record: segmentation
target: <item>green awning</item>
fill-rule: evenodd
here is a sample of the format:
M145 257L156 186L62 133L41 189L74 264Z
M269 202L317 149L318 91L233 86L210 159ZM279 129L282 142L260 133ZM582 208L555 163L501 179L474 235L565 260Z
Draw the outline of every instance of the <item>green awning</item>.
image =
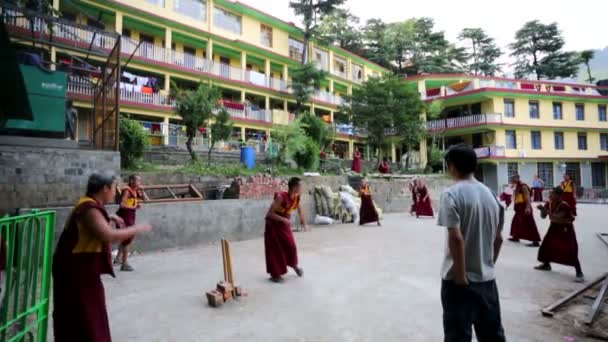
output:
M194 48L198 48L205 49L207 45L207 41L202 39L196 38L190 35L182 34L177 32L173 32L172 37L172 41L175 42L179 42L187 46Z
M140 21L131 17L125 16L123 18L123 28L130 29L134 29L140 32L158 37L162 37L164 40L165 32L164 28L146 23L147 22Z

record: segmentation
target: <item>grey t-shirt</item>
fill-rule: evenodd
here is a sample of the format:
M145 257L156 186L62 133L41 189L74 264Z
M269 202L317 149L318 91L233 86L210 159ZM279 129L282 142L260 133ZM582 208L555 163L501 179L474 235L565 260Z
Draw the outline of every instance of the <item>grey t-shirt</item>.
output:
M494 194L483 184L473 179L459 181L445 190L442 194L438 219L438 225L450 228L460 229L464 240L465 264L467 277L470 282L483 282L495 279L494 268L494 242L497 235L501 233L504 220L504 209ZM446 280L453 280L453 260L450 254L449 248L446 243L446 251L442 269L442 278Z

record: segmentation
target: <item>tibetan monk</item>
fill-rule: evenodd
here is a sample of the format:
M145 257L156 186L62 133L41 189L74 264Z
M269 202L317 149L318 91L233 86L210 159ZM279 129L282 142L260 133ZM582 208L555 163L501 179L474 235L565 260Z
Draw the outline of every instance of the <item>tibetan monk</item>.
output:
M531 205L530 190L529 186L520 180L519 174L512 177L512 182L514 186L514 190L513 194L514 200L514 208L515 214L512 220L510 241L519 242L519 239L531 241L530 247L538 247L541 240L534 218Z
M412 204L410 208L410 213L412 216L416 212L417 198L417 179L415 179L409 184L409 188L412 196Z
M361 173L362 169L361 163L362 158L361 153L358 148L357 148L354 153L353 157L352 166L352 171L356 173Z
M266 266L267 270L271 277L271 281L279 283L283 281L282 276L288 272L287 266L291 267L299 277L303 277L303 269L299 267L298 260L296 242L291 227L291 214L297 209L303 229L306 230L303 212L300 206L301 180L296 177L292 177L288 183L288 191L276 193L272 204L265 218L266 222L264 235Z
M377 222L377 226L381 226L380 219L373 202L372 196L371 189L366 179L363 179L361 185L359 193L361 198L360 219L360 226L368 223Z
M378 168L379 173L383 174L387 174L390 173L390 166L388 162L388 158L384 157L380 164Z
M432 207L430 198L430 194L425 182L422 178L417 181L416 191L417 193L416 213L416 217L425 216L434 217L434 213Z
M110 244L119 243L151 230L151 226L146 224L131 227L119 230L113 228L110 224L111 219L122 223L119 217L110 217L104 207L108 203L113 203L116 191L116 179L112 174L91 174L88 182L86 195L80 199L72 211L60 236L53 259L53 295L54 307L53 318L55 341L60 342L68 341L111 342L111 337L106 306L104 288L100 276L105 273L114 276L111 260Z
M560 186L563 192L562 200L569 204L570 207L574 216L578 215L577 214L576 203L576 197L575 192L576 188L574 183L570 175L566 173L564 176L564 181L562 181Z
M142 198L141 193L141 177L137 175L131 175L129 178L128 185L122 191L119 210L117 211L116 215L122 219L125 225L120 225L119 228L134 226L136 222L136 210L140 209L141 205L138 201ZM129 239L122 242L119 248L119 251L113 264L121 264L120 271L132 272L134 269L128 262L129 247L133 244L133 239Z
M544 206L539 204L538 208L541 212L541 218L550 218L550 226L544 238L538 253L538 260L542 263L534 268L538 270L551 271L551 262L574 267L576 271L576 276L575 281L581 283L585 281L578 256L578 245L574 228L573 223L575 219L571 207L567 202L562 200L563 192L562 187L555 187L550 195L550 199Z

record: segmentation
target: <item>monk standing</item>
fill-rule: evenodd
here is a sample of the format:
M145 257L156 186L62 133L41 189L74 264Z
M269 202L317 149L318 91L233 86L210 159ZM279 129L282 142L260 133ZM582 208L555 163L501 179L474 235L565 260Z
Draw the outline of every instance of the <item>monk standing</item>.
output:
M361 154L358 148L356 148L353 156L352 167L352 171L356 173L361 173L362 168L361 165L361 158L362 160Z
M430 194L425 182L421 177L417 182L417 193L416 214L417 218L421 216L434 217L434 214L430 198Z
M287 266L291 267L299 277L303 276L303 270L299 267L298 260L296 243L291 228L291 214L297 209L304 231L306 227L302 210L300 206L301 180L296 177L292 177L288 183L288 191L275 194L274 200L265 217L266 223L264 236L266 265L267 271L270 275L273 282L283 282L282 276L287 273Z
M104 207L108 203L113 202L116 191L116 178L109 174L94 174L89 177L86 195L80 199L72 211L61 234L53 259L53 295L54 307L53 318L55 342L70 341L111 342L111 337L106 307L104 289L100 276L105 273L114 276L111 260L110 244L119 243L132 238L137 234L150 231L152 226L145 224L119 230L113 229L110 224L111 219ZM112 217L115 221L122 223L120 218Z
M538 270L551 271L551 262L575 267L576 273L575 281L581 283L585 281L578 257L578 246L573 223L575 219L571 208L568 203L562 200L563 192L562 187L555 187L551 193L549 202L544 205L539 205L538 208L541 212L541 218L549 217L551 224L544 238L538 253L538 260L542 263L534 268Z
M570 207L574 216L577 216L576 201L575 190L575 186L569 174L565 173L564 176L564 181L562 181L560 186L563 192L562 198L561 199L567 203Z
M122 228L135 225L136 219L136 212L140 207L139 201L141 197L140 195L141 191L141 177L137 175L131 175L129 178L128 186L123 189L119 209L116 214L118 216L124 221L124 224L118 228ZM129 247L133 244L133 239L129 239L122 242L119 248L119 251L113 264L121 264L120 270L123 271L130 272L134 270L127 261L129 252Z
M513 195L514 199L514 208L515 214L512 220L510 241L519 242L520 239L531 241L530 247L538 247L541 240L534 218L531 205L530 192L529 186L521 181L519 175L512 176L512 182L514 186L514 191Z
M412 197L412 204L410 208L410 213L412 216L416 212L417 200L417 179L414 179L409 185L410 190Z
M388 162L388 158L384 157L380 164L378 169L379 173L383 174L387 174L390 173L390 166Z
M360 219L360 225L362 225L373 222L377 222L377 226L382 226L381 225L378 213L374 205L371 192L371 189L366 179L363 178L359 193L361 198Z

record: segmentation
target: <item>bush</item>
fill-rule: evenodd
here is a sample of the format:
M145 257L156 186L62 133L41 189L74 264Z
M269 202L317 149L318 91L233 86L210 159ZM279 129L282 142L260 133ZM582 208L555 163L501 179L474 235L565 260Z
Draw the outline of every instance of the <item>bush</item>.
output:
M120 119L120 143L119 148L120 150L122 167L126 169L133 168L140 160L143 156L143 154L150 144L148 135L141 124L137 121L122 117Z
M319 161L320 149L317 143L311 138L307 137L304 142L303 146L294 153L294 159L299 168L303 169L307 171L313 171L317 170L319 165Z

